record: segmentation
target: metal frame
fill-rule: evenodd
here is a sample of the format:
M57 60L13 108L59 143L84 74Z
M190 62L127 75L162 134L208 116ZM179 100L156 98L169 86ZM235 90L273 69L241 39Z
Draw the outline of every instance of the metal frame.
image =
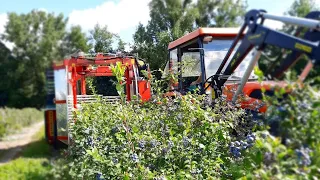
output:
M232 102L235 103L237 99L237 95L239 95L244 87L254 67L257 63L261 55L261 51L257 51L254 56L253 56L251 61L250 61L249 65L246 70L237 90L235 93L235 95L233 97Z
M176 47L168 50L168 54L167 55L169 63L169 71L173 70L172 69L172 62L171 58L170 53L172 50L177 49L177 53L178 71L179 72L178 79L178 83L179 81L178 88L179 92L182 92L183 86L182 78L181 67L182 58L183 54L181 50L181 47L186 46L189 42L194 41L198 44L199 48L196 49L199 49L200 58L201 68L201 72L202 76L201 83L200 92L203 94L205 91L204 84L206 79L205 66L204 54L203 45L203 36L200 36ZM172 86L169 90L170 91L172 91L173 90Z
M182 64L181 63L182 59L182 55L183 55L181 51L181 47L179 47L181 46L177 47L177 58L178 66L178 70L179 76L178 74L179 82L179 91L181 92L183 88L182 74L181 69Z
M203 42L203 37L198 37L198 42L197 40L199 47L200 58L201 68L201 72L202 76L201 77L200 92L202 94L206 93L205 92L204 86L206 78L206 74L205 65L204 55Z
M256 46L259 51L262 51L266 45L272 45L280 47L286 49L295 51L300 53L304 53L308 55L315 62L320 62L320 44L315 46L315 43L311 41L306 40L290 35L262 26L265 19L278 20L284 22L302 26L310 28L319 29L319 21L302 18L297 18L278 16L271 15L267 14L265 10L251 10L246 14L245 18L245 22L236 38L219 68L216 74L209 78L212 79L211 85L215 90L216 92L221 91L222 87L228 79L218 78L221 76L231 75L238 66L252 49ZM240 39L240 34L241 36L248 27L248 29L245 35L242 40L242 42L223 73L221 72L235 47ZM239 86L239 88L234 95L236 98L242 90L243 86ZM247 82L248 77L243 77L242 84ZM218 84L213 85L214 80ZM261 20L259 25L258 22L259 20ZM317 30L316 33L320 33ZM252 61L253 63L257 61Z
M85 77L90 76L113 76L113 74L110 65L117 62L121 62L123 66L126 66L125 76L126 82L126 92L127 100L130 101L131 99L130 85L132 80L138 78L134 72L132 67L137 66L137 59L131 56L116 56L112 55L105 56L102 54L97 54L97 57L87 57L83 56L71 57L67 62L67 72L71 74L71 78L68 78L68 81L71 86L73 97L73 105L76 109L77 101L77 95L76 82L80 80L81 82L81 90L82 90L81 94L84 95L86 94L85 89ZM98 65L98 68L89 68L93 65Z
M297 63L303 54L302 52L294 51L291 52L291 53L287 55L285 59L281 62L279 67L275 69L275 65L277 61L271 66L269 71L268 72L268 73L271 78L272 79L281 77L284 73L286 71ZM320 41L320 32L319 34L320 28L319 30L313 29L311 29L304 33L303 39L308 40L314 42ZM320 11L316 11L309 13L306 17L306 18L311 19L320 19ZM311 69L309 64L313 62L309 62L305 67L305 69L303 75L303 80L307 75L308 73ZM303 27L299 27L293 36L297 36L296 37L300 35L304 29Z

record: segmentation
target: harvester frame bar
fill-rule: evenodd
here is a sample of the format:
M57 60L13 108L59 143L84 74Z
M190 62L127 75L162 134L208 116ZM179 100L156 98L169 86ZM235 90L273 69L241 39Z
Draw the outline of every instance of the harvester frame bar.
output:
M284 73L286 71L295 64L299 61L303 54L302 52L293 51L289 54L288 54L284 60L282 60L279 67L275 69L274 65L275 65L277 61L271 66L269 71L267 75L271 77L271 79L281 77ZM319 34L320 29L311 29L304 33L303 39L315 42L320 41L320 32ZM306 16L306 18L311 19L319 19L320 17L320 11L313 11ZM314 62L310 62L305 66L303 76L306 76L299 80L304 80L304 79L308 74L311 69L309 63L316 63ZM304 29L303 27L299 27L295 33L294 36L299 36ZM311 61L313 60L308 60Z
M274 30L263 26L264 18L266 16L266 12L262 10L251 10L246 14L245 18L245 22L241 28L236 39L234 41L228 52L215 75L207 78L212 80L210 85L215 89L216 97L220 96L221 89L227 80L225 79L220 79L219 76L224 75L231 75L235 71L238 66L244 59L251 50L256 47L258 51L263 51L266 45L271 45L290 50L307 54L314 62L319 63L320 61L320 45L316 45L314 42L303 39ZM279 16L271 16L267 15L267 18L277 20L293 23L297 20L295 24L304 25L307 27L318 28L318 20L316 24L314 20L299 18L287 18L289 17L282 18ZM248 27L248 29L245 35L242 40L242 42L229 63L224 71L221 75L221 72L229 58L232 52L240 39L240 34L241 36ZM241 87L243 86L239 86L240 89L234 95L236 98L242 90ZM248 81L248 77L243 77L242 83L243 83ZM304 19L306 23L302 23ZM256 61L252 61L252 63L256 63ZM259 25L258 21L261 20Z
M284 23L289 24L306 27L306 28L315 29L319 29L320 27L320 22L316 20L303 18L298 17L282 16L275 15L266 13L261 13L261 17L265 19L276 20L276 21L280 21Z

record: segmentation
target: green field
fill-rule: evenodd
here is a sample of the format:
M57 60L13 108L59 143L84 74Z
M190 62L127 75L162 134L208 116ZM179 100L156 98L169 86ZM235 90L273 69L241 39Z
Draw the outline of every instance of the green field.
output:
M43 112L38 110L34 108L26 108L22 109L8 108L0 108L0 138L2 138L7 135L12 134L18 131L22 128L28 126L29 126L34 123L43 120L44 115Z

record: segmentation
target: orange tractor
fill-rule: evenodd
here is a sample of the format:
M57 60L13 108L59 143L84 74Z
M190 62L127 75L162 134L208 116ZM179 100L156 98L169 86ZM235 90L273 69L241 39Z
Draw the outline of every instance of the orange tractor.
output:
M150 82L143 75L142 71L146 71L150 73L148 64L141 60L131 56L126 56L111 54L103 54L99 53L94 56L87 56L80 52L80 53L65 60L59 64L54 64L52 68L47 71L47 94L45 116L45 130L47 141L51 144L53 144L58 147L68 145L69 141L67 121L71 121L73 108L77 109L81 103L89 103L97 100L95 95L90 94L86 84L86 78L91 77L99 79L97 86L106 83L108 86L101 90L97 90L98 94L104 100L111 104L120 99L116 91L110 92L111 87L115 89L112 83L109 83L110 78L114 76L111 68L111 64L121 63L126 68L124 77L125 81L125 92L127 101L131 101L134 95L143 102L148 101L151 96L151 91Z
M209 84L208 82L202 86L200 84L205 81L206 78L215 74L231 46L232 42L238 34L239 30L238 28L200 28L170 43L168 48L169 52L170 60L167 64L165 70L165 75L169 72L177 74L179 70L182 70L178 78L178 83L173 84L174 90L182 93L190 91L190 85L199 84L200 92L210 95L214 100L215 94L212 87L205 89ZM249 80L244 87L244 93L246 96L241 103L242 108L254 110L258 107L260 112L266 112L266 106L259 107L262 103L262 95L261 90L263 86L268 92L276 85L284 85L280 83L272 81L264 81L262 84L257 81L258 77L252 72ZM239 66L232 75L220 76L221 79L227 79L222 94L231 102L235 90L249 63L253 55L250 53ZM187 63L183 64L184 61L188 61Z
M220 96L225 96L227 100L235 103L236 101L240 102L242 108L259 112L266 112L267 108L266 104L262 100L262 88L266 89L266 95L273 95L276 87L288 87L286 83L275 81L280 76L294 64L298 61L299 57L304 54L308 56L311 60L301 75L299 80L303 81L312 67L320 62L320 47L319 43L320 37L320 23L318 20L320 13L319 11L309 13L306 18L302 18L271 15L262 10L250 10L245 17L245 22L241 28L200 28L170 43L168 47L168 62L165 69L165 76L169 73L178 74L178 83L171 83L171 91L178 91L182 94L195 88L189 88L197 84L201 94L206 94L210 97L211 101ZM265 79L260 83L257 76L253 72L254 67L256 66L262 52L267 45L277 46L284 49L292 51L284 60L280 62L280 66L274 67L268 74L271 78ZM264 26L263 24L266 19L280 21L284 23L297 25L300 27L295 35L286 34ZM304 27L308 29L302 38L297 37ZM290 89L285 91L289 93Z

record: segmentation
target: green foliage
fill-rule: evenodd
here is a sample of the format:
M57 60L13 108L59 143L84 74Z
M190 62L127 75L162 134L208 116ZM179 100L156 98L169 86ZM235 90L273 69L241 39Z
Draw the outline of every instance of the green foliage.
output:
M228 156L228 145L231 139L230 134L230 128L241 112L226 113L230 120L223 115L209 109L202 109L199 102L202 98L195 99L191 96L184 96L174 100L161 99L161 104L151 102L141 105L137 103L115 104L111 105L105 104L103 102L84 106L77 116L77 122L73 125L71 134L73 138L73 142L70 148L70 174L75 178L82 178L89 179L95 177L97 173L101 172L105 178L124 178L128 176L132 179L138 179L139 176L145 179L164 175L171 179L181 178L200 177L206 178L211 177L217 177L216 171L212 171L212 167L216 166L223 163L223 159ZM198 169L203 170L203 173L190 175Z
M32 108L17 109L9 108L2 108L4 109L0 109L0 136L1 138L9 134L11 134L19 130L24 127L26 127L36 122L43 120L43 116L44 116L43 112Z
M44 89L45 79L44 72L46 67L48 67L53 59L61 59L62 55L58 50L59 46L58 41L64 37L66 21L62 14L56 16L53 14L48 14L42 11L36 11L34 10L27 14L8 13L8 18L9 20L5 28L5 32L2 37L3 40L15 43L12 52L15 58L15 66L13 79L10 79L11 83L9 98L9 106L21 107L30 106L32 105L38 108L42 106L45 93L45 87Z
M72 178L69 174L69 165L67 160L63 158L59 158L52 162L52 165L53 167L50 172L50 174L52 176L48 176L53 178L50 179L65 180L72 180L77 178Z
M5 27L5 32L1 35L1 39L14 44L12 51L11 51L6 48L1 48L0 61L0 69L5 78L1 81L0 96L0 101L6 106L19 108L28 107L35 107L39 109L43 107L45 95L45 69L51 66L53 61L60 61L66 56L71 54L75 50L81 49L86 51L89 48L86 44L85 34L81 32L81 28L77 26L71 28L71 32L66 32L66 26L67 20L62 14L56 15L53 13L49 13L34 10L26 14L8 13L8 22Z
M266 98L272 105L270 107L270 111L267 116L267 120L269 121L269 124L274 124L277 128L274 133L282 137L291 142L289 143L296 146L302 146L309 145L313 148L313 146L320 144L320 138L319 134L315 133L320 126L319 122L320 114L318 113L320 109L319 103L320 101L319 93L315 92L314 89L307 85L305 87L301 88L296 87L288 96L281 101L277 99L273 98ZM278 95L282 98L282 93Z
M10 87L15 86L13 81L12 83L12 81L15 77L16 75L14 71L11 71L15 69L16 69L17 65L14 58L11 54L11 52L4 44L0 42L0 76L3 77L1 81L0 82L0 107L6 106L9 100L8 97L10 96L11 90L7 87Z
M304 179L319 178L319 136L316 130L320 128L319 107L319 93L310 87L305 89L297 89L286 100L279 102L274 100L284 92L281 91L268 101L270 105L263 124L262 120L245 113L242 109L238 109L229 105L222 99L216 101L213 107L206 106L204 96L188 94L184 96L177 95L176 99L163 98L161 90L155 90L160 94L155 94L150 101L142 104L135 101L120 103L108 104L103 101L89 104L83 104L82 109L76 112L77 122L69 124L72 140L68 152L68 158L64 161L63 172L68 174L74 179L112 179L116 178L125 179L151 179L155 178L178 179ZM272 119L277 115L281 133L275 134ZM119 83L122 79L120 66L113 71L118 73ZM266 128L268 123L272 128L269 133ZM287 110L283 114L283 108Z
M266 97L266 100L270 105L265 117L266 123L270 125L270 132L279 138L277 141L282 143L282 150L280 150L276 153L272 152L274 157L278 157L278 162L269 167L269 172L267 172L268 177L273 176L280 178L288 178L315 179L319 178L320 174L318 167L320 162L318 157L320 144L318 131L316 130L320 128L319 103L320 97L317 90L307 85L303 87L295 87L287 97L281 89L274 97ZM305 150L301 154L301 149Z
M56 17L53 13L47 14L46 12L34 10L27 14L8 13L9 20L7 26L6 24L5 32L3 35L3 39L16 44L13 50L13 54L22 60L28 60L35 65L41 67L40 65L44 66L49 64L51 59L62 57L59 51L57 51L59 46L57 41L64 37L66 21L61 13ZM33 63L39 61L42 63Z
M221 1L217 0L201 0L197 1L197 7L199 10L199 16L196 21L197 25L201 27L211 26L218 27L236 27L240 25L244 15L247 7L246 1L242 1L238 0L235 1L231 0L225 0Z
M50 175L50 171L51 167L49 166L49 162L47 159L41 158L36 159L26 158L21 158L14 160L8 164L4 165L0 167L0 173L1 179L5 180L9 180L16 179L26 180L30 179L37 180L49 179L47 175ZM44 164L48 164L46 165L44 167Z
M124 84L125 86L124 79L125 81L124 76L126 68L121 62L117 62L116 65L111 64L111 69L113 74L116 78L117 80L116 85L116 89L120 97L122 102L124 103L126 99L126 96L124 90Z
M91 48L91 46L87 44L88 38L87 39L85 33L83 33L80 26L72 26L70 30L70 32L67 32L63 42L62 48L61 50L65 55L69 55L79 50L83 51L84 52L88 52Z
M90 31L89 45L93 46L93 51L96 53L108 53L112 51L112 44L116 35L108 31L108 27L106 26L102 27L98 24L96 24L93 30Z
M121 39L119 39L118 44L117 51L124 52L125 51L125 47L126 43Z
M309 12L317 10L319 10L319 5L313 0L295 0L288 11L284 14L292 16L298 16L302 17L306 16Z

